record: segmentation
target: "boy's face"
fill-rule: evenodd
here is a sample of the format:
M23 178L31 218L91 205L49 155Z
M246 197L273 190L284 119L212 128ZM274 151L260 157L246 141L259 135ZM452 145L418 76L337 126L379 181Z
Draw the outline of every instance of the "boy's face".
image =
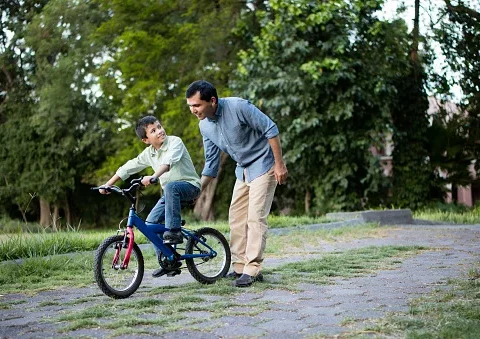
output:
M143 142L147 144L152 145L155 149L159 149L165 140L166 136L166 133L162 125L158 121L153 124L148 125L146 128L146 138L142 139Z
M207 117L212 118L216 111L217 105L215 97L212 97L210 101L205 101L200 98L200 92L198 92L193 96L187 99L187 103L190 108L191 113L195 115L199 120L203 120Z

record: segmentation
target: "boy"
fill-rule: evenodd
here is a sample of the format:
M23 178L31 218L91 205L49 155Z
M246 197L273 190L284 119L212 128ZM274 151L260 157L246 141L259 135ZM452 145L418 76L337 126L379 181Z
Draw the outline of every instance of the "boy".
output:
M154 171L154 175L142 177L142 185L149 186L151 178L158 178L163 189L163 195L147 216L146 224L155 224L164 220L168 231L164 232L163 238L165 243L178 244L183 242L183 237L180 230L181 224L181 201L188 201L195 200L200 195L200 178L196 172L190 156L185 146L180 138L175 136L167 136L163 127L155 116L147 116L140 119L136 125L136 134L148 147L135 158L128 161L122 166L117 171L104 186L112 186L119 180L125 180L130 176L150 166ZM157 277L161 270L155 270L152 275ZM107 190L100 190L100 194L106 194ZM154 245L157 255L161 251Z

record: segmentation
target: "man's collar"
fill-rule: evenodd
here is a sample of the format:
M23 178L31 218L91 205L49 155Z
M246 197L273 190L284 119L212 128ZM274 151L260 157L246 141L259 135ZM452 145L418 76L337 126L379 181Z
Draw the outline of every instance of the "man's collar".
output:
M214 115L215 119L208 117L207 118L210 122L214 122L218 121L219 117L221 117L223 113L223 100L219 99L216 111Z

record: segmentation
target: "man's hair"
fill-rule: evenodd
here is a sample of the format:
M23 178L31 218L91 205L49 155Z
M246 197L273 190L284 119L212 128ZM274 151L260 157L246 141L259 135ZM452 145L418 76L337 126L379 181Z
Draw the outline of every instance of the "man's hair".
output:
M147 126L153 124L160 120L153 116L146 116L138 120L135 130L137 135L140 139L144 139L147 138L146 131Z
M206 81L202 80L198 80L190 84L186 91L186 97L187 99L192 97L193 96L198 92L200 93L200 99L204 101L210 102L212 97L215 97L217 102L218 102L218 97L216 89L212 84Z

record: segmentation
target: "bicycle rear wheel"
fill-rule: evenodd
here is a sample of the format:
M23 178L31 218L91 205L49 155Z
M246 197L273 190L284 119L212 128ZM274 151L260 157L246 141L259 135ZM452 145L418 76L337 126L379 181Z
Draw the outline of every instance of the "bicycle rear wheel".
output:
M218 231L211 228L206 227L200 229L195 232L196 236L199 238L216 252L216 256L211 256L186 259L186 264L189 271L194 278L198 281L205 284L210 284L225 276L229 269L231 261L231 252L227 241L223 235ZM186 246L186 254L206 254L212 252L209 248L196 239L192 237L188 239Z
M94 274L96 282L102 291L108 296L116 299L127 298L137 290L143 278L144 270L144 261L143 256L137 244L134 243L129 262L127 268L120 268L127 250L123 245L124 235L118 235L110 237L103 241L96 251L94 262Z

